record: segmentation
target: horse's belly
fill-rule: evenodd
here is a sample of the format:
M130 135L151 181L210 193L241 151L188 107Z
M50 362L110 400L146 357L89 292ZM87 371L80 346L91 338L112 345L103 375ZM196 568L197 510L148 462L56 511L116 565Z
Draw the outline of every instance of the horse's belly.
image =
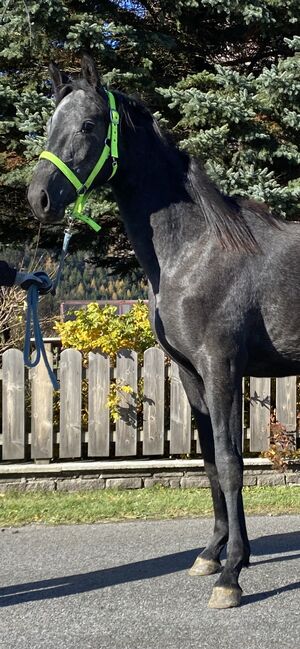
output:
M269 337L264 331L259 341L256 338L256 344L250 343L248 347L248 363L245 371L245 375L263 377L296 375L300 373L300 343L298 335L289 335L281 332L276 336Z
M261 377L281 377L299 375L300 373L300 361L293 361L284 359L280 360L279 359L272 361L261 359L250 359L246 367L244 372L244 376Z

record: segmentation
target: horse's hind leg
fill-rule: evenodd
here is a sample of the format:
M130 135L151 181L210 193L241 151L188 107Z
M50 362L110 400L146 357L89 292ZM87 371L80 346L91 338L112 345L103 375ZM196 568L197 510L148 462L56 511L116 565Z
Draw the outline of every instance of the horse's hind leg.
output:
M200 377L191 375L180 367L180 376L193 411L200 439L201 449L206 473L209 479L211 489L215 519L214 530L213 535L206 547L196 559L188 574L195 575L208 575L219 571L221 566L220 561L220 554L228 538L228 522L226 505L224 495L221 490L215 463L215 455L213 435L210 417L205 401L205 397L203 381Z

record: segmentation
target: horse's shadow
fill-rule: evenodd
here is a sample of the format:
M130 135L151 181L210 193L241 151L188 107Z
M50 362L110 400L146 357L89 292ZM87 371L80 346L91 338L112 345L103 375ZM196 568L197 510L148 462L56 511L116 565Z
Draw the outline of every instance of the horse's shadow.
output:
M20 584L10 586L0 589L0 607L12 605L24 602L48 599L87 592L121 584L158 577L177 572L187 570L192 564L201 549L194 549L127 564L84 573Z
M294 552L300 551L300 532L291 532L284 534L274 534L272 535L259 537L251 541L251 552L253 559L251 562L252 565L257 565L263 563L268 563L289 560L299 558L300 554L277 557L273 557L255 561L254 557L258 556L283 553Z
M201 550L201 548L194 549L136 562L89 572L7 586L0 589L0 607L5 607L23 603L56 598L87 592L126 583L149 579L188 570ZM278 535L273 535L257 538L251 542L252 557L273 554L292 552L295 554L263 559L258 561L252 560L251 565L257 565L276 561L280 562L300 558L300 534L295 532ZM266 599L278 593L300 588L300 582L296 582L277 589L244 596L242 600L243 605Z

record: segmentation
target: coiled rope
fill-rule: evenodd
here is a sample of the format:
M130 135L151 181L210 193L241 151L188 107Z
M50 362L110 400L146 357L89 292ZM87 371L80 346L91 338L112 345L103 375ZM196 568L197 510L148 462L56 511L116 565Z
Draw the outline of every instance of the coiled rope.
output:
M44 294L50 292L52 288L52 282L46 273L42 271L32 273L43 282L42 285L33 284L28 288L27 295L27 308L26 321L25 338L23 355L25 365L31 369L37 366L42 356L48 372L49 377L55 390L59 390L59 383L49 363L44 345L42 332L40 327L38 309L38 305L40 293ZM36 355L34 359L31 359L30 354L31 330L33 334L36 350Z
M42 281L42 284L31 284L28 289L27 294L27 306L26 319L25 338L23 354L24 364L30 369L37 367L42 355L50 379L53 386L54 390L59 390L60 385L54 372L50 366L44 344L43 337L40 326L38 309L39 297L50 292L54 296L60 279L64 261L66 256L70 239L73 233L70 226L65 231L63 245L58 270L55 278L53 282L45 272L39 271L33 273L38 279ZM36 350L36 357L32 360L30 354L31 332L33 334Z

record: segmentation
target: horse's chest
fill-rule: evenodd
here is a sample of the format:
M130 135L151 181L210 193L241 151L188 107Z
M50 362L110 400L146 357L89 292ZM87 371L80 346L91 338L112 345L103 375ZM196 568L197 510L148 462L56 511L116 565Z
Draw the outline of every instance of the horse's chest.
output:
M187 341L188 336L186 334L184 325L180 316L180 309L174 308L174 304L161 304L158 298L155 304L152 315L152 324L158 341L167 354L175 360L177 360L177 352L182 356L188 356Z
M160 293L156 295L153 306L154 316L152 320L158 340L162 345L166 341L177 348L184 351L187 341L195 340L197 333L202 326L202 319L204 314L202 293L199 287L190 288L184 287L178 282L168 282L161 280Z

